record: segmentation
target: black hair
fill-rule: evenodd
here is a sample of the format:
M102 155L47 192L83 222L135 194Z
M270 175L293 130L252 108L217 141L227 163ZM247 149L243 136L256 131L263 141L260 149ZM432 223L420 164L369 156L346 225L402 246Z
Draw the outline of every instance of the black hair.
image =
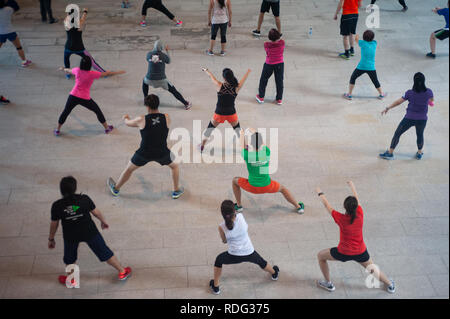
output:
M86 71L90 71L92 66L92 62L90 58L86 56L85 56L81 59L80 64L80 69Z
M263 139L261 134L259 132L255 132L251 137L251 144L257 151L260 148L263 143Z
M358 202L355 196L349 196L345 199L344 203L344 207L346 210L346 214L350 215L351 217L350 225L351 223L352 225L356 217L356 211L358 207Z
M268 36L269 40L274 41L280 40L281 36L280 32L276 29L275 30L274 28L270 30Z
M0 0L0 8L4 8L5 6L5 0Z
M63 198L68 198L74 195L76 191L77 187L77 182L75 178L71 176L67 176L67 177L62 178L60 182L60 191Z
M239 83L235 76L232 70L228 68L225 68L223 71L223 77L226 81L229 84L233 87L237 87L239 84Z
M234 224L233 219L235 215L235 206L232 200L224 200L221 205L221 211L223 218L224 218L226 227L230 230L234 229Z
M371 30L366 30L363 35L363 40L369 42L373 41L375 37L375 33Z
M157 95L151 94L147 96L146 95L144 102L144 104L148 107L153 110L157 110L159 106L160 102L159 98Z
M221 8L224 8L225 6L225 0L218 0L218 2Z
M417 93L426 92L427 90L427 88L425 84L425 75L419 72L414 75L414 80L413 91Z

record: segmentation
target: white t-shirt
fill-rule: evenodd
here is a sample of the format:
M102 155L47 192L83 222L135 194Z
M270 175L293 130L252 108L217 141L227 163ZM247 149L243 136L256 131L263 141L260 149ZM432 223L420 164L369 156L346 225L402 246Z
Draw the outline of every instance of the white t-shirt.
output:
M232 230L230 230L226 227L225 222L220 225L224 232L227 240L228 246L228 253L235 256L246 256L250 255L254 252L254 248L248 234L248 225L245 220L244 216L240 213L238 213L234 222L234 226Z
M0 9L0 34L3 35L7 34L12 33L14 32L12 28L11 17L14 12L13 8L12 8L8 6L3 7L5 8Z

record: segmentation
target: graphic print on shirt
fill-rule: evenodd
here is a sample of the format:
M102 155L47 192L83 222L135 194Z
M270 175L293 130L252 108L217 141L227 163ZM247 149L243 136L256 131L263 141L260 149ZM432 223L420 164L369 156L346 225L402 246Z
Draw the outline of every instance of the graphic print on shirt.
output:
M77 220L78 218L83 216L83 214L78 214L77 216L77 212L80 208L80 206L72 205L65 207L64 211L66 214L66 220Z
M152 55L150 63L151 62L156 63L160 63L164 62L160 59L159 55L155 54L157 55Z
M153 118L151 119L152 121L152 126L154 126L158 124L160 124L160 119L158 116L157 118Z

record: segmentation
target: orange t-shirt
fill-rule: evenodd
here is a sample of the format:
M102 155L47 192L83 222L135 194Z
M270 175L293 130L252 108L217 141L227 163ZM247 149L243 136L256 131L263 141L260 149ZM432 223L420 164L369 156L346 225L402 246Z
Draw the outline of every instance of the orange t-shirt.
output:
M343 9L343 15L355 14L359 14L359 4L360 0L344 0Z

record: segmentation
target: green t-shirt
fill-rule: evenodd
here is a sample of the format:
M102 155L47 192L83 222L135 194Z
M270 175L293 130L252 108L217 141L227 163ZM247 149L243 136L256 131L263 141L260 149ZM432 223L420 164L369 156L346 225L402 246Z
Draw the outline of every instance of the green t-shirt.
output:
M269 174L270 148L263 146L259 151L255 152L250 152L246 149L242 149L242 155L247 165L249 176L248 180L251 185L255 187L264 187L270 185L271 181Z

